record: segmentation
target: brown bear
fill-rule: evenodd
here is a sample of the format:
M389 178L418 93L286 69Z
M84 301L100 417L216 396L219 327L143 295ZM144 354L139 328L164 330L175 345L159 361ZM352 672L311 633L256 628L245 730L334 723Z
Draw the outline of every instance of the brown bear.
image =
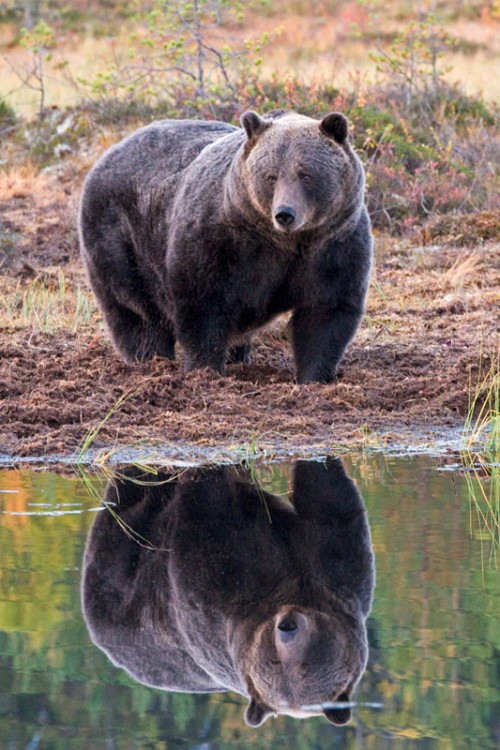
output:
M82 606L91 637L110 659L142 683L168 690L198 692L233 690L249 698L244 720L257 727L270 715L286 714L302 718L322 714L336 726L349 721L352 693L366 666L368 650L365 623L371 604L374 576L370 534L363 502L339 459L324 462L301 461L296 464L291 502L285 501L255 486L241 468L219 467L190 470L178 478L162 474L146 477L134 468L108 486L104 500L113 511L98 514L91 529L85 551L82 582Z
M182 347L186 369L208 366L223 374L227 361L247 361L250 333L281 313L292 310L291 331L298 382L331 382L345 349L360 323L368 285L372 254L370 222L364 203L364 175L362 166L349 141L347 119L340 113L330 113L318 121L292 112L275 112L263 117L250 110L241 116L242 129L222 122L161 120L143 128L107 151L90 172L84 185L79 221L81 250L88 277L117 349L125 361L145 360L157 355L173 359L176 340Z

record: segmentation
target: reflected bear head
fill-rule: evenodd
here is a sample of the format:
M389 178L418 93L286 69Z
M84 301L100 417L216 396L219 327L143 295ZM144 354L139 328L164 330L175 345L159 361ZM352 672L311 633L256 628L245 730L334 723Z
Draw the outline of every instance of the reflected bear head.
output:
M340 602L336 602L333 610L318 610L293 606L282 607L269 621L262 624L250 637L250 642L241 655L250 702L245 713L245 720L251 726L259 726L268 716L282 714L303 718L322 714L332 723L339 726L348 722L351 715L351 696L366 666L368 650L363 618L343 611Z
M370 608L374 581L373 560L368 523L360 495L338 458L323 462L302 461L295 464L290 502L262 490L242 468L220 467L192 470L177 476L162 474L147 478L133 468L107 486L104 509L95 520L87 541L82 580L82 605L91 637L112 661L142 683L167 690L201 692L233 690L248 698L244 721L254 728L271 716L283 714L301 718L323 714L335 726L350 721L353 692L365 668L368 655L365 621Z

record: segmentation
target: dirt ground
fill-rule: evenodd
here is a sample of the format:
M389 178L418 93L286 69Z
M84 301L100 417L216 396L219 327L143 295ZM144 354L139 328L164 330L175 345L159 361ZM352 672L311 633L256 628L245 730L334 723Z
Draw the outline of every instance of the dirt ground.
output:
M69 309L82 296L90 301L79 259L75 226L76 206L84 168L74 171L71 166L51 175L27 175L0 190L0 250L0 425L0 453L5 461L35 456L43 459L77 452L91 433L93 449L108 450L150 442L194 456L206 447L230 451L236 446L273 455L337 449L341 445L382 445L431 443L460 429L467 414L471 389L477 381L480 369L487 369L498 355L500 320L500 249L497 220L488 215L460 218L427 226L420 236L406 241L376 236L376 261L365 319L345 357L336 384L297 386L284 318L255 335L251 365L230 365L226 379L207 371L183 373L181 362L158 360L133 366L124 365L114 352L96 310L78 325L71 316L42 326L36 309L25 311L31 290L63 287Z

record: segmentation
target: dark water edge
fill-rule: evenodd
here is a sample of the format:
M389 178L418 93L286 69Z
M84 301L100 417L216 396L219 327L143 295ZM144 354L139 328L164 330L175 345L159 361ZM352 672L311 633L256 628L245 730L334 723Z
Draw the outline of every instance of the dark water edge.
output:
M462 470L455 457L401 456L355 452L341 457L347 473L355 480L368 512L376 569L376 585L371 613L367 622L370 659L355 695L352 721L345 727L333 727L320 717L301 720L285 717L268 720L261 728L251 729L243 723L244 698L232 692L196 695L166 692L140 685L115 666L91 642L80 608L80 583L84 545L108 477L95 471L83 477L69 467L64 472L0 469L0 747L52 749L73 748L268 748L423 749L497 748L500 741L500 581L497 566L498 479L479 479ZM285 498L291 487L293 467L290 461L253 465L253 476L264 490Z

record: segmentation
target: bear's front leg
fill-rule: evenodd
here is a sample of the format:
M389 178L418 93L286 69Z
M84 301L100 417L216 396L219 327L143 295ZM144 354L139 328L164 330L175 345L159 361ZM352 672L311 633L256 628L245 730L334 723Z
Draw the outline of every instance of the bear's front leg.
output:
M297 375L297 383L302 384L312 382L329 383L334 379L337 367L342 357L346 347L354 335L362 316L362 311L351 307L346 307L331 309L320 307L298 308L294 313L292 319L292 339Z
M244 364L246 365L250 363L251 347L250 342L246 342L246 343L234 346L230 348L227 359L227 364Z
M364 508L361 498L352 479L348 476L342 462L339 458L330 457L324 462L304 460L296 463L294 470L293 495L293 503L296 511L304 518L308 518L317 523L329 523L347 520L359 514Z
M200 310L191 308L177 312L176 331L178 340L184 352L184 366L186 370L207 367L214 370L222 375L226 375L226 364L230 332L225 317L209 306Z

